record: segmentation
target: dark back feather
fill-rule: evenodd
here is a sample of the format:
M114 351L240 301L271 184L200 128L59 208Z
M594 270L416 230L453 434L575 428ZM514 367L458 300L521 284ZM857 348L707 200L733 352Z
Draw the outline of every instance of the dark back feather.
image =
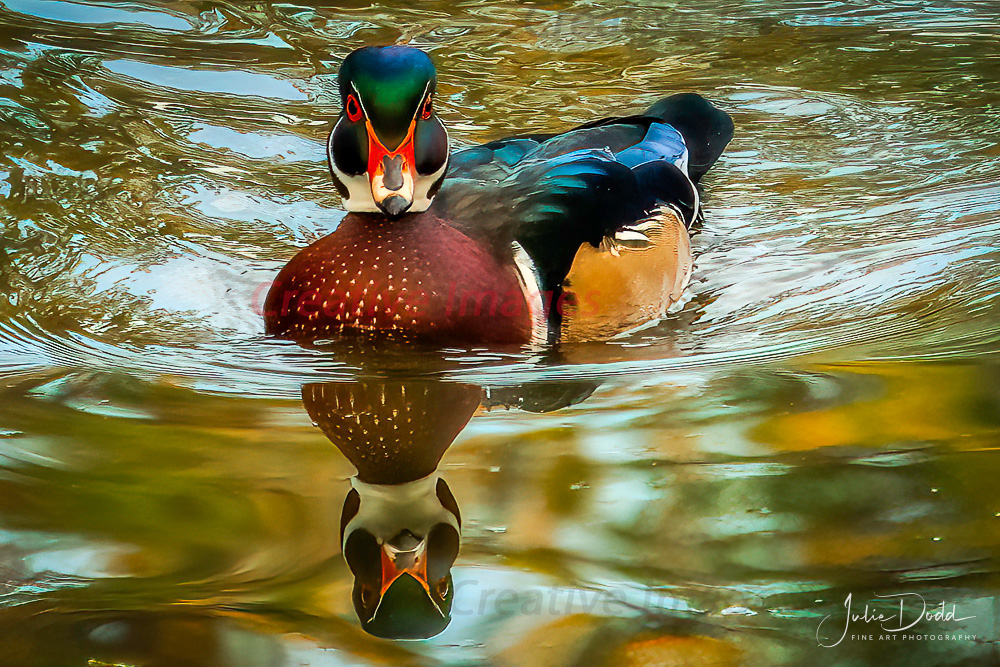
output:
M558 292L580 246L586 242L598 247L602 240L664 205L674 207L689 226L698 215L698 195L694 184L719 157L734 132L730 117L696 94L679 94L658 101L643 115L599 120L558 135L533 134L511 137L460 151L452 156L447 179L436 201L436 209L468 235L490 241L499 252L508 252L509 242L517 241L535 261L543 290Z

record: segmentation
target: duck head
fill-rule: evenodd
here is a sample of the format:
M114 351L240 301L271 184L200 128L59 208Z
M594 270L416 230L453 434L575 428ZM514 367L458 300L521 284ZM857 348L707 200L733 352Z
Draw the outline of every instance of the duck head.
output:
M439 634L450 623L453 592L451 569L460 549L460 515L454 496L442 478L432 476L402 485L370 485L354 478L344 505L341 522L343 554L355 578L352 600L363 629L375 636L398 639L423 639Z
M433 109L437 70L426 53L412 47L390 46L385 47L364 47L349 54L342 64L338 79L342 111L328 140L328 158L333 179L348 211L381 213L394 219L407 212L425 211L444 178L448 160L448 135Z

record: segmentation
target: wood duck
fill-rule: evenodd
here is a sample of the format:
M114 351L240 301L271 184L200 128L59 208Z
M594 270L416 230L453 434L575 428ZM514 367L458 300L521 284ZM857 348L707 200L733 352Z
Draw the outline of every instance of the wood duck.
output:
M313 383L302 386L303 403L314 422L357 469L343 507L341 521L342 551L355 579L351 598L363 629L376 636L401 639L422 639L438 634L449 624L454 593L451 570L460 548L461 513L447 482L436 472L442 456L479 407L482 392L479 387L453 383L372 379L353 383Z
M460 551L462 521L458 502L438 469L443 455L482 403L487 409L498 406L540 412L556 410L586 400L599 384L587 381L534 383L493 389L432 379L395 379L374 378L348 383L306 383L302 389L303 404L312 420L358 471L345 498L340 522L342 552L355 578L351 598L364 630L384 638L428 638L441 632L450 622L454 592L451 569Z
M380 337L436 342L518 344L601 339L662 317L684 290L692 269L688 230L701 213L697 183L723 152L734 131L730 117L694 93L664 98L639 115L598 120L560 134L522 134L449 154L448 134L435 111L436 71L429 57L418 49L402 46L360 48L345 58L338 77L343 110L328 139L330 174L348 212L336 230L298 253L279 273L265 301L265 324L269 334L302 341L334 338L349 333L370 333Z

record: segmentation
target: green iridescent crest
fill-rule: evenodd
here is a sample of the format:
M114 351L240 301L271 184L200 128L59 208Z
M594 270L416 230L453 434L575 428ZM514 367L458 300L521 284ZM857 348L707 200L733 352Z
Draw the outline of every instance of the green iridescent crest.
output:
M433 91L436 83L436 71L429 57L418 49L402 46L365 47L350 54L344 61L340 69L339 84L342 100L346 100L348 95L356 92L363 108L378 136L385 146L391 150L398 146L405 138L409 125L423 100L425 93Z

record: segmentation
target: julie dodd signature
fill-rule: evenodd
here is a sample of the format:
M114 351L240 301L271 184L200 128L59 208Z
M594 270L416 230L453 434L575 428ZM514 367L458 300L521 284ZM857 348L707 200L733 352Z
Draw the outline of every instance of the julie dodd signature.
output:
M849 634L852 623L860 621L865 624L878 623L885 635L868 633L864 634L851 634L849 638L862 640L885 639L929 639L934 638L975 640L975 635L953 634L939 631L932 634L917 634L917 626L923 622L959 622L975 618L975 616L967 616L961 617L957 615L956 605L947 605L943 600L939 605L929 606L923 596L917 593L901 593L875 596L884 599L898 599L898 608L891 612L872 610L865 604L863 613L852 608L852 594L847 595L844 604L847 614L838 638L831 643L829 637L820 636L824 626L833 616L828 614L819 624L816 634L818 645L829 648L839 645ZM835 625L832 622L828 630Z

